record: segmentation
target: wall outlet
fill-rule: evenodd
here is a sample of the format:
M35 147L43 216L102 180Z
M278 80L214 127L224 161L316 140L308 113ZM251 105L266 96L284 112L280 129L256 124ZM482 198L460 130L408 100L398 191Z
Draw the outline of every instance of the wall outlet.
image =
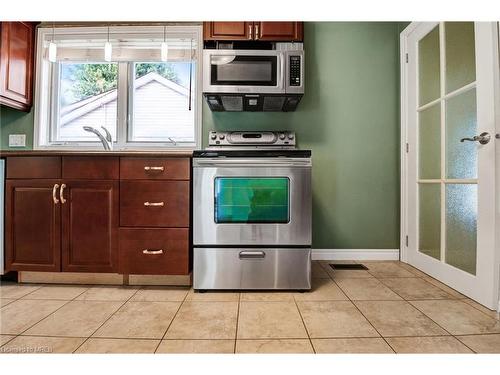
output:
M25 147L26 145L26 134L9 134L9 147Z

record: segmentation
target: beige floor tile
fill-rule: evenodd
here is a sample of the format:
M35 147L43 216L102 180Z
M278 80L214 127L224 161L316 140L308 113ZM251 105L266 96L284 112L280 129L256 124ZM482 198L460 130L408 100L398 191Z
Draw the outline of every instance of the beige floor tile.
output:
M172 353L183 354L192 353L219 354L234 353L235 340L163 340L155 353Z
M56 353L71 353L79 347L85 340L85 338L73 338L51 337L27 336L18 336L0 349L0 352L33 354Z
M319 262L313 261L311 264L311 269L312 277L315 278L325 278L329 279L330 277L329 275L322 266Z
M7 343L16 337L17 336L11 335L0 335L0 346L1 346Z
M28 330L25 334L28 335L51 336L80 337L88 337L112 315L123 304L120 302L87 301L71 301L64 306L55 313L49 316Z
M129 339L115 339L89 338L75 353L97 354L114 353L118 354L120 353L124 354L127 353L133 354L154 353L160 341L161 340Z
M138 302L183 302L190 288L184 287L172 287L152 286L150 287L144 287L139 290L131 299L131 301Z
M18 300L0 309L0 330L2 334L19 334L49 315L66 303L66 301L46 300Z
M271 339L267 340L236 340L236 353L246 354L259 353L282 354L289 353L287 354L301 353L310 354L314 353L313 349L308 339L280 339L274 340Z
M85 292L77 297L76 300L82 300L105 301L126 301L135 294L139 287L123 286L95 286L90 288Z
M368 268L368 272L378 278L391 277L414 277L415 275L399 265L398 262L389 262L382 261L378 262L362 262Z
M166 339L235 339L236 333L238 306L238 302L184 302L181 307L168 330L165 336Z
M2 282L0 285L0 298L4 298L17 299L22 297L40 288L40 285L34 285L20 284L9 282Z
M474 351L478 353L493 353L500 354L500 334L492 334L488 335L482 335L460 336L456 337Z
M161 339L165 333L180 305L180 302L127 302L101 327L93 335L93 337L122 338L142 338Z
M239 301L240 293L236 292L218 292L208 291L201 293L195 292L192 288L187 295L186 301L204 301L227 302L235 302Z
M315 338L355 337L379 337L378 333L375 330L350 301L322 301L318 302L297 302L298 306L310 337Z
M335 282L330 279L321 279L312 278L312 287L311 291L300 293L296 293L295 296L296 301L316 301L339 300L348 300L347 296L345 295Z
M411 303L428 316L452 334L457 335L492 333L500 333L500 321L489 317L485 314L479 311L473 307L459 300L435 300L431 301L412 301Z
M1 308L8 305L9 304L15 301L15 299L13 299L1 298L0 301L0 308Z
M353 270L333 269L330 265L330 263L335 264L354 264L354 261L322 261L320 264L328 275L335 280L339 279L350 278L373 278L375 277L365 270Z
M238 324L238 339L282 338L307 338L307 334L295 302L241 302L240 306Z
M428 275L427 274L412 266L406 263L400 262L399 261L398 265L411 273L418 277L428 277Z
M241 293L241 301L259 301L263 302L268 301L293 301L294 293L288 292L274 291L258 292L254 292L246 291Z
M419 353L423 354L446 353L472 353L468 348L455 338L451 336L443 336L439 337L399 337L387 338L388 342L397 353Z
M363 314L373 325L383 337L396 336L425 336L448 335L445 331L430 319L407 302L403 301L358 301L354 303L360 309Z
M452 296L441 289L433 285L421 278L382 278L380 281L399 295L405 299L409 300L432 299L449 299L453 298Z
M48 300L46 299L55 300L71 300L77 297L89 288L84 286L60 285L46 285L23 297L23 299L39 299Z
M423 277L423 279L435 286L441 289L452 296L453 298L462 299L468 298L467 297L450 287L433 278L429 276L427 277Z
M343 338L339 339L311 339L316 353L320 353L324 354L331 353L346 353L359 354L363 353L367 354L371 354L394 353L388 344L381 338Z
M340 279L336 281L339 286L351 300L402 300L399 296L379 281L379 280L373 278L371 279Z
M491 310L480 304L468 298L461 300L464 302L484 313L490 317L497 320L500 320L500 315L498 311L492 310Z

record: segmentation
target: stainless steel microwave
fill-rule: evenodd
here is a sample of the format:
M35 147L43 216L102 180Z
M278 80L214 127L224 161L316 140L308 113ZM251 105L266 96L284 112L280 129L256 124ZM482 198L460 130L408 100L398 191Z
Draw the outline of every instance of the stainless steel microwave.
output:
M204 49L203 54L203 93L211 110L216 111L294 111L304 93L304 50L243 50L221 49Z

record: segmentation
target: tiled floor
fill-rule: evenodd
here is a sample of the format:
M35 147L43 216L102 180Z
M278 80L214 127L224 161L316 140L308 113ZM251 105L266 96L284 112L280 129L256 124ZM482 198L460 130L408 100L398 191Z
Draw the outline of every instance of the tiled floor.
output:
M133 287L1 284L0 289L0 353L34 352L75 353L361 353L500 353L500 321L498 315L410 266L397 262L362 262L370 269L361 271L349 270L334 271L326 261L314 261L313 266L313 290L307 293L287 292L218 292L196 293L186 287Z

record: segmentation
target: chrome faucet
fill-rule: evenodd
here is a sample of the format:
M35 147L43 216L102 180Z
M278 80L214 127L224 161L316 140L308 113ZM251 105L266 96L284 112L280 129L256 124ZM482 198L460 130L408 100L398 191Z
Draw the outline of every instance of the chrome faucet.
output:
M106 151L111 151L112 149L112 137L109 131L103 126L100 127L105 131L105 136L102 135L98 130L91 126L83 126L83 129L88 132L90 132L94 134L98 137Z

